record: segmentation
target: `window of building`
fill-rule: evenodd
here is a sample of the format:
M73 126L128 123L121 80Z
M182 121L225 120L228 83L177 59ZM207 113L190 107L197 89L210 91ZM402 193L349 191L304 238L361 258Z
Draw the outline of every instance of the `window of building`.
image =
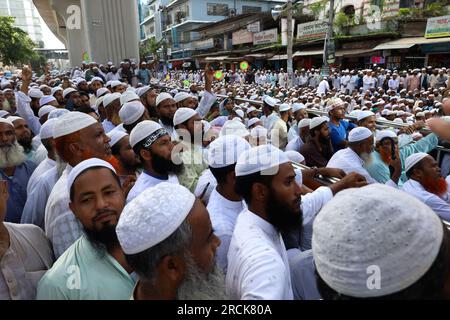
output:
M410 8L414 6L414 2L416 1L413 0L400 0L400 2L399 7L402 8Z
M227 4L221 4L207 3L207 15L212 16L228 16L228 11L229 9Z
M263 10L262 9L261 7L247 6L243 6L242 8L242 12L243 14L250 13L259 13Z

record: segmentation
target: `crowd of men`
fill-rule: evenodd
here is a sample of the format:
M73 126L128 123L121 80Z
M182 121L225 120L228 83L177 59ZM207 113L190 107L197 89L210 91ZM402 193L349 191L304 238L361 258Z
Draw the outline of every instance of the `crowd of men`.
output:
M266 70L227 72L218 80L209 64L203 72L175 71L163 74L124 60L119 69L111 65L86 64L66 74L36 78L26 66L18 76L1 79L0 112L0 299L111 299L115 300L176 299L290 300L295 299L445 299L450 297L450 239L446 223L450 223L450 156L436 148L450 145L449 69L385 70L376 66L366 70L333 70L330 77L322 76L320 70L296 71L291 83L283 69L279 73Z

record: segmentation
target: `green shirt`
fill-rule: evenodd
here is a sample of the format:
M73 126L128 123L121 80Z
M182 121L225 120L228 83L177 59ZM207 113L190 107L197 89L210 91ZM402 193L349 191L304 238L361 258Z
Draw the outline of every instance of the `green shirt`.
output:
M132 294L135 282L125 269L110 255L106 251L104 254L99 252L91 243L84 234L60 256L53 266L42 278L38 284L37 295L37 300L128 300Z
M192 192L194 192L199 178L204 170L208 169L208 166L204 160L202 148L199 146L191 145L181 142L185 148L181 154L181 159L183 163L184 169L178 177L179 183L190 190Z

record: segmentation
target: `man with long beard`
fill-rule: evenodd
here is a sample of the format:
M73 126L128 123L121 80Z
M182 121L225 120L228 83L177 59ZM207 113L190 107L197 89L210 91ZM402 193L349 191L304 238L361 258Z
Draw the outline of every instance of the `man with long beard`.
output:
M375 180L380 183L386 183L391 177L391 169L393 162L392 157L394 148L394 155L401 160L402 168L402 173L398 181L398 186L401 187L408 178L405 174L404 170L404 166L406 158L415 153L421 153L419 152L427 153L433 150L438 144L438 138L436 134L432 133L421 139L417 142L405 145L406 146L399 147L398 143L399 139L396 133L390 130L383 130L376 133L376 143L373 161L370 165L366 166L366 169Z
M32 133L26 121L20 117L12 116L8 118L13 124L15 129L15 133L17 141L23 148L26 156L28 160L35 162L34 156L36 151L33 147L32 141L33 137Z
M370 174L367 170L366 167L370 166L374 159L373 155L374 147L373 143L374 139L372 131L365 127L358 127L350 131L348 139L348 147L335 153L326 166L332 168L338 168L343 170L348 174L354 172L358 173L365 177L369 184L375 183L377 182ZM393 162L392 160L393 172L390 179L384 184L397 188L397 184L402 171L399 156Z
M236 166L236 192L244 198L248 208L239 214L230 244L228 256L228 269L226 277L226 289L231 299L284 300L292 300L293 296L287 252L280 233L298 229L302 223L301 196L301 189L296 180L296 174L292 165L284 153L270 144L256 147L245 152L239 157Z
M174 127L174 116L177 109L177 105L173 97L169 93L163 92L158 95L156 99L156 109L159 120L160 125L169 133L173 140L177 139L177 134Z
M81 162L94 157L107 160L117 166L117 161L111 154L111 149L109 145L110 138L105 133L101 124L97 122L94 118L86 114L78 112L71 112L59 118L54 128L53 134L56 150L58 155L63 161L67 163L67 167L53 188L51 193L48 199L45 211L45 228L46 234L52 243L54 251L56 257L58 257L81 236L82 230L81 224L77 221L69 207L69 191L67 188L67 182L68 176L73 168Z
M146 189L165 181L175 184L179 183L177 176L183 169L183 164L175 164L172 160L171 156L174 145L168 133L159 123L149 120L145 120L140 123L131 131L130 138L130 144L136 154L140 158L144 171L138 178L135 184L128 194L127 203L136 197Z
M125 207L120 218L116 229L118 238L127 262L139 276L132 298L138 300L165 300L169 299L188 300L226 299L223 274L218 267L215 261L216 250L220 245L220 241L213 232L208 212L203 204L189 190L182 186L164 182L146 190Z
M429 155L425 153L417 153L408 157L405 162L405 172L409 179L409 180L404 183L402 190L419 199L427 205L445 221L450 222L450 198L448 192L448 185L446 181L441 175L441 170L437 162Z
M23 148L17 141L15 133L14 125L7 119L0 118L0 177L8 182L8 191L10 195L7 204L7 212L5 222L20 223L22 214L27 198L27 194L26 190L28 182L36 166L33 162L27 161Z
M126 262L115 231L120 215L125 204L125 196L115 169L108 163L95 157L80 163L71 170L66 184L70 194L70 207L78 221L82 224L84 233L55 263L39 282L38 288L37 299L54 300L124 300L130 298L134 285L134 281L131 276L132 270Z

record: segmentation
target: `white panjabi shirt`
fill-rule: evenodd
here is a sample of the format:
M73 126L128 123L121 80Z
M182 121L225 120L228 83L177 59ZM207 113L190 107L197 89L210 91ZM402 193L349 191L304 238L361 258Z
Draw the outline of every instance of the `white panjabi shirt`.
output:
M440 197L436 195L425 190L423 186L419 182L412 179L410 179L404 183L402 187L403 191L415 197L420 200L431 208L435 213L439 215L440 218L450 223L450 204L448 200L447 201Z
M44 173L51 169L56 165L56 161L51 159L47 157L44 161L40 163L31 176L28 182L27 188L27 192L28 196L30 194L32 189L41 178Z
M45 211L45 232L47 237L52 243L55 256L57 258L64 253L66 249L70 247L82 234L82 226L81 224L69 207L70 197L67 182L68 176L73 168L69 164L53 188L48 199Z
M230 244L228 255L228 271L226 277L226 290L231 300L293 300L293 295L288 258L284 243L280 234L272 225L255 214L248 210L244 210L238 216L235 228Z
M226 274L228 264L227 255L231 239L235 226L238 215L245 207L244 201L231 201L222 196L215 188L210 196L207 208L215 235L221 240L221 244L218 248L216 254L217 260L219 265Z
M180 184L179 183L177 176L172 174L169 174L167 180L163 180L150 175L145 171L141 174L140 174L131 190L130 191L127 197L127 203L128 203L135 198L145 190L158 184L162 182L167 182L176 184Z

